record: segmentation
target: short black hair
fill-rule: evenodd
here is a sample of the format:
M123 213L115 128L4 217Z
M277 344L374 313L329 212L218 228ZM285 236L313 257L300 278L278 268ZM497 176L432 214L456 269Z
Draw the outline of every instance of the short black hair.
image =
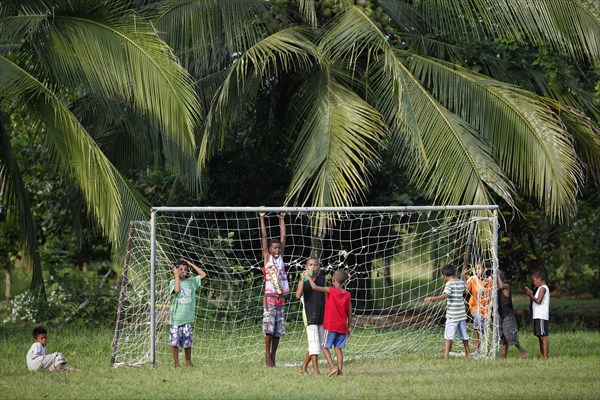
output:
M37 337L43 334L47 334L47 330L42 326L38 326L33 329L32 335L34 339L39 338Z
M334 274L336 277L337 282L341 285L343 285L348 278L348 275L346 271L342 269L337 269Z
M268 244L269 249L273 244L280 244L280 240L278 239L271 239Z
M454 276L455 274L455 270L454 266L450 264L447 264L442 267L441 272L444 276Z
M175 265L177 267L182 266L180 265L184 265L189 267L190 266L188 262L184 259L179 259Z
M536 277L540 278L545 281L546 279L546 272L543 268L539 268L539 269L534 270L532 274L531 275L532 277Z

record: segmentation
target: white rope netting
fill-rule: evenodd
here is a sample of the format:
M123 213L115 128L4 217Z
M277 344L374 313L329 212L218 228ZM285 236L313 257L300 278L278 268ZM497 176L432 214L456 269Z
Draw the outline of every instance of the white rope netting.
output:
M133 222L124 271L112 357L113 365L172 365L172 355L168 340L168 329L171 295L168 290L174 264L180 258L188 259L206 271L208 275L197 294L192 358L206 364L261 362L265 356L262 325L264 277L261 271L262 261L259 220L259 211L265 211L268 238L279 238L279 212L285 211L286 239L284 259L291 291L286 300L286 335L281 339L277 356L278 364L299 364L307 347L300 302L293 296L307 257L317 257L325 274L329 275L341 267L350 274L345 288L351 292L355 327L344 354L346 359L399 354L442 354L445 301L426 304L423 298L441 294L444 283L438 271L445 264L455 265L459 279L463 268L472 269L476 260L484 262L490 275L497 267L494 228L496 224L493 209L459 207L452 209L445 207L315 209L307 208L235 208L215 209L205 208L155 209L155 322L154 357L152 353L151 304L151 274L152 222ZM479 351L481 357L494 357L496 352L492 332L493 309L489 309ZM463 344L457 338L453 350L460 352Z

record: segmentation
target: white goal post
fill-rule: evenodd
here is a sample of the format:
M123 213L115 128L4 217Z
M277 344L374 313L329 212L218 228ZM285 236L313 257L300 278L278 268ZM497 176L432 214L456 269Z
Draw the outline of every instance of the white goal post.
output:
M383 207L153 207L150 222L132 222L124 265L111 360L114 366L155 366L173 364L168 340L171 297L169 289L173 266L181 258L191 260L208 274L197 293L192 358L205 365L224 363L261 363L264 359L264 341L262 335L262 304L264 284L260 235L259 213L265 212L268 239L279 238L279 213L285 213L286 241L284 257L291 293L286 296L286 333L280 342L277 358L278 365L297 365L302 360L307 347L300 302L293 295L307 258L316 257L328 278L336 269L343 268L350 274L345 288L351 292L354 315L353 331L344 354L346 359L390 355L443 354L445 302L424 303L425 297L441 294L444 283L439 272L444 265L453 264L458 279L464 270L471 273L476 262L483 262L493 284L478 353L481 358L496 358L498 350L497 280L498 266L498 206L427 206ZM459 353L464 349L457 339L452 350ZM472 322L468 321L470 342L473 348Z

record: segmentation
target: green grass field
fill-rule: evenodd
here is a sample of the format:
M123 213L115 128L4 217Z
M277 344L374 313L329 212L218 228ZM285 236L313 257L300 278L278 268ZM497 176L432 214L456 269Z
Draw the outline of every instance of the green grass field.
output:
M75 326L49 326L48 352L61 351L66 355L70 365L81 369L77 373L28 372L25 363L25 355L31 343L30 329L4 325L0 329L0 399L164 399L215 398L252 399L256 398L363 399L459 399L484 398L513 399L600 399L600 333L596 331L558 331L550 335L550 359L542 360L537 355L537 340L526 326L521 332L521 339L528 352L528 359L518 359L516 349L511 349L507 360L467 360L463 358L442 359L442 337L437 348L433 349L431 355L413 355L387 356L383 354L377 359L352 359L345 363L345 376L329 378L298 374L296 366L265 369L260 357L242 363L207 366L197 354L193 355L195 367L175 370L171 367L149 368L111 368L110 363L112 328L85 329ZM256 337L257 348L263 347L262 337ZM320 362L322 372L327 370L323 357ZM281 350L286 348L285 336L281 342ZM353 344L350 338L348 352ZM298 354L299 362L304 354Z

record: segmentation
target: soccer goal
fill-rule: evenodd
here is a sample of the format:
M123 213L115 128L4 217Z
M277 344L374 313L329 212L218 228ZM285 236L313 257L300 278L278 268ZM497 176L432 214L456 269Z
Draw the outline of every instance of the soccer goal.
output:
M168 290L174 264L180 258L188 259L205 270L208 275L197 294L194 330L193 359L203 364L238 363L262 363L264 358L264 341L262 335L263 287L259 213L264 211L269 239L279 237L279 213L285 213L286 241L284 257L291 293L286 298L286 334L280 342L277 359L278 365L299 364L307 348L300 301L293 296L307 257L316 257L328 279L336 269L345 269L350 275L345 287L351 292L354 315L353 331L344 354L346 359L406 354L443 355L443 332L445 316L445 302L424 303L425 297L442 294L444 282L439 271L446 264L453 264L459 280L464 269L471 275L475 262L482 262L493 281L484 329L481 334L479 356L483 358L495 358L498 350L496 300L498 207L494 206L425 206L420 207L352 207L348 208L274 207L157 207L152 209L150 222L132 222L124 265L111 362L115 366L155 366L172 364L172 355L168 340L171 295ZM456 339L453 351L463 351L462 343Z

